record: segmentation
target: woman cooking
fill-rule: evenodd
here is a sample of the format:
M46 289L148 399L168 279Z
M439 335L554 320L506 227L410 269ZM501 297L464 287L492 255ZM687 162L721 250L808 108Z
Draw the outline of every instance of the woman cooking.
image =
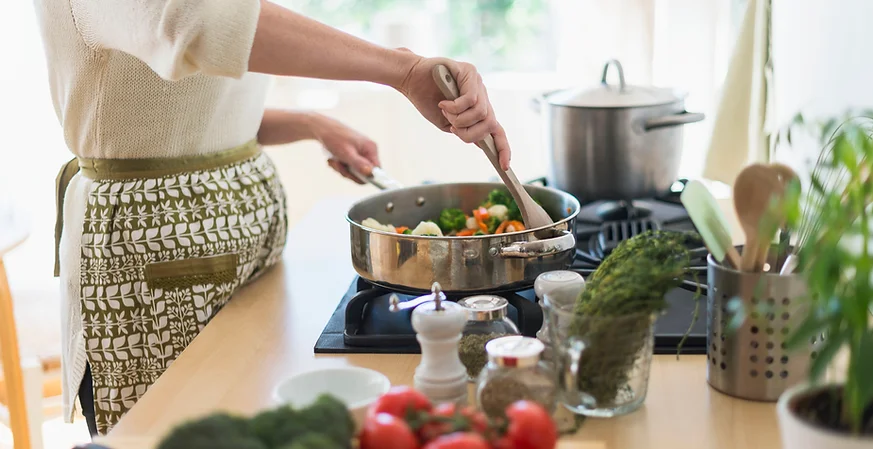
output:
M44 40L54 104L68 145L76 157L58 175L58 251L56 269L62 281L63 312L63 387L65 419L72 420L75 397L79 398L92 435L108 433L241 286L258 276L280 258L286 237L286 199L274 166L260 147L317 138L331 154L330 166L350 179L346 164L367 175L379 162L375 143L337 122L316 114L264 109L267 74L341 80L362 80L390 86L406 96L428 121L470 143L490 134L495 138L502 166L508 169L510 152L503 130L496 120L480 77L473 66L442 58L424 58L403 49L386 49L347 35L264 0L37 0L36 5ZM440 63L448 67L458 81L462 95L454 101L444 101L431 76L431 68Z

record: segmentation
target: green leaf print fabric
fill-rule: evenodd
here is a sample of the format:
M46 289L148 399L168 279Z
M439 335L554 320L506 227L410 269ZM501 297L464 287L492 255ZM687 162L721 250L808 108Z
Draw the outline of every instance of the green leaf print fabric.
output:
M227 302L236 289L279 260L285 243L286 229L285 197L271 161L265 154L259 154L249 159L218 168L145 179L97 180L89 193L82 240L81 277L81 300L86 351L93 375L96 418L100 435L107 433L136 402Z

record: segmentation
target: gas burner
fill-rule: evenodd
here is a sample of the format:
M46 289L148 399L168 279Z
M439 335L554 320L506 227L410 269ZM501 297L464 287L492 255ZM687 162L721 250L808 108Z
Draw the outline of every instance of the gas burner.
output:
M636 204L632 201L609 201L597 206L596 215L604 221L611 221L630 220L643 219L648 217L652 214L651 210L643 205Z
M650 230L685 231L697 231L684 208L680 203L666 197L662 199L635 200L631 202L609 201L594 202L583 206L577 218L576 231L577 243L576 256L571 268L584 276L590 275L615 248L623 241ZM688 248L691 253L691 272L684 281L683 288L694 291L705 288L707 250L700 239L696 239L689 242Z

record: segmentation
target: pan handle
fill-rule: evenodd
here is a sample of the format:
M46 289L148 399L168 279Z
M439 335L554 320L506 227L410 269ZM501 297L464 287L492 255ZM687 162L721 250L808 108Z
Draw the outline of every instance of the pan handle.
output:
M399 189L403 187L401 183L390 176L384 170L379 167L374 167L372 171L372 176L368 177L365 176L347 164L344 164L351 174L363 182L371 184L382 190L392 190Z
M505 246L498 248L492 248L492 255L503 258L534 258L555 255L566 251L575 249L576 243L576 239L572 232L568 231L562 231L555 237L540 240L513 242Z

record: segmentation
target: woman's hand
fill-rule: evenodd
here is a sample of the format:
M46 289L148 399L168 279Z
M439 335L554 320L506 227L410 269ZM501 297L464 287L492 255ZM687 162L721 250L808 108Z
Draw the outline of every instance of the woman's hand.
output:
M328 161L328 165L343 176L359 184L364 183L347 169L346 164L364 176L370 176L374 167L379 167L380 163L378 155L378 149L376 143L353 129L334 119L318 114L313 114L310 123L310 129L313 135L331 155Z
M501 166L505 171L510 166L511 152L504 129L497 121L485 87L479 74L473 65L442 58L426 58L420 57L411 67L404 79L397 89L406 96L424 117L444 131L451 132L467 143L474 143L484 139L489 133L493 136ZM447 101L433 79L432 70L438 64L444 64L454 76L460 91L460 96L453 101Z

